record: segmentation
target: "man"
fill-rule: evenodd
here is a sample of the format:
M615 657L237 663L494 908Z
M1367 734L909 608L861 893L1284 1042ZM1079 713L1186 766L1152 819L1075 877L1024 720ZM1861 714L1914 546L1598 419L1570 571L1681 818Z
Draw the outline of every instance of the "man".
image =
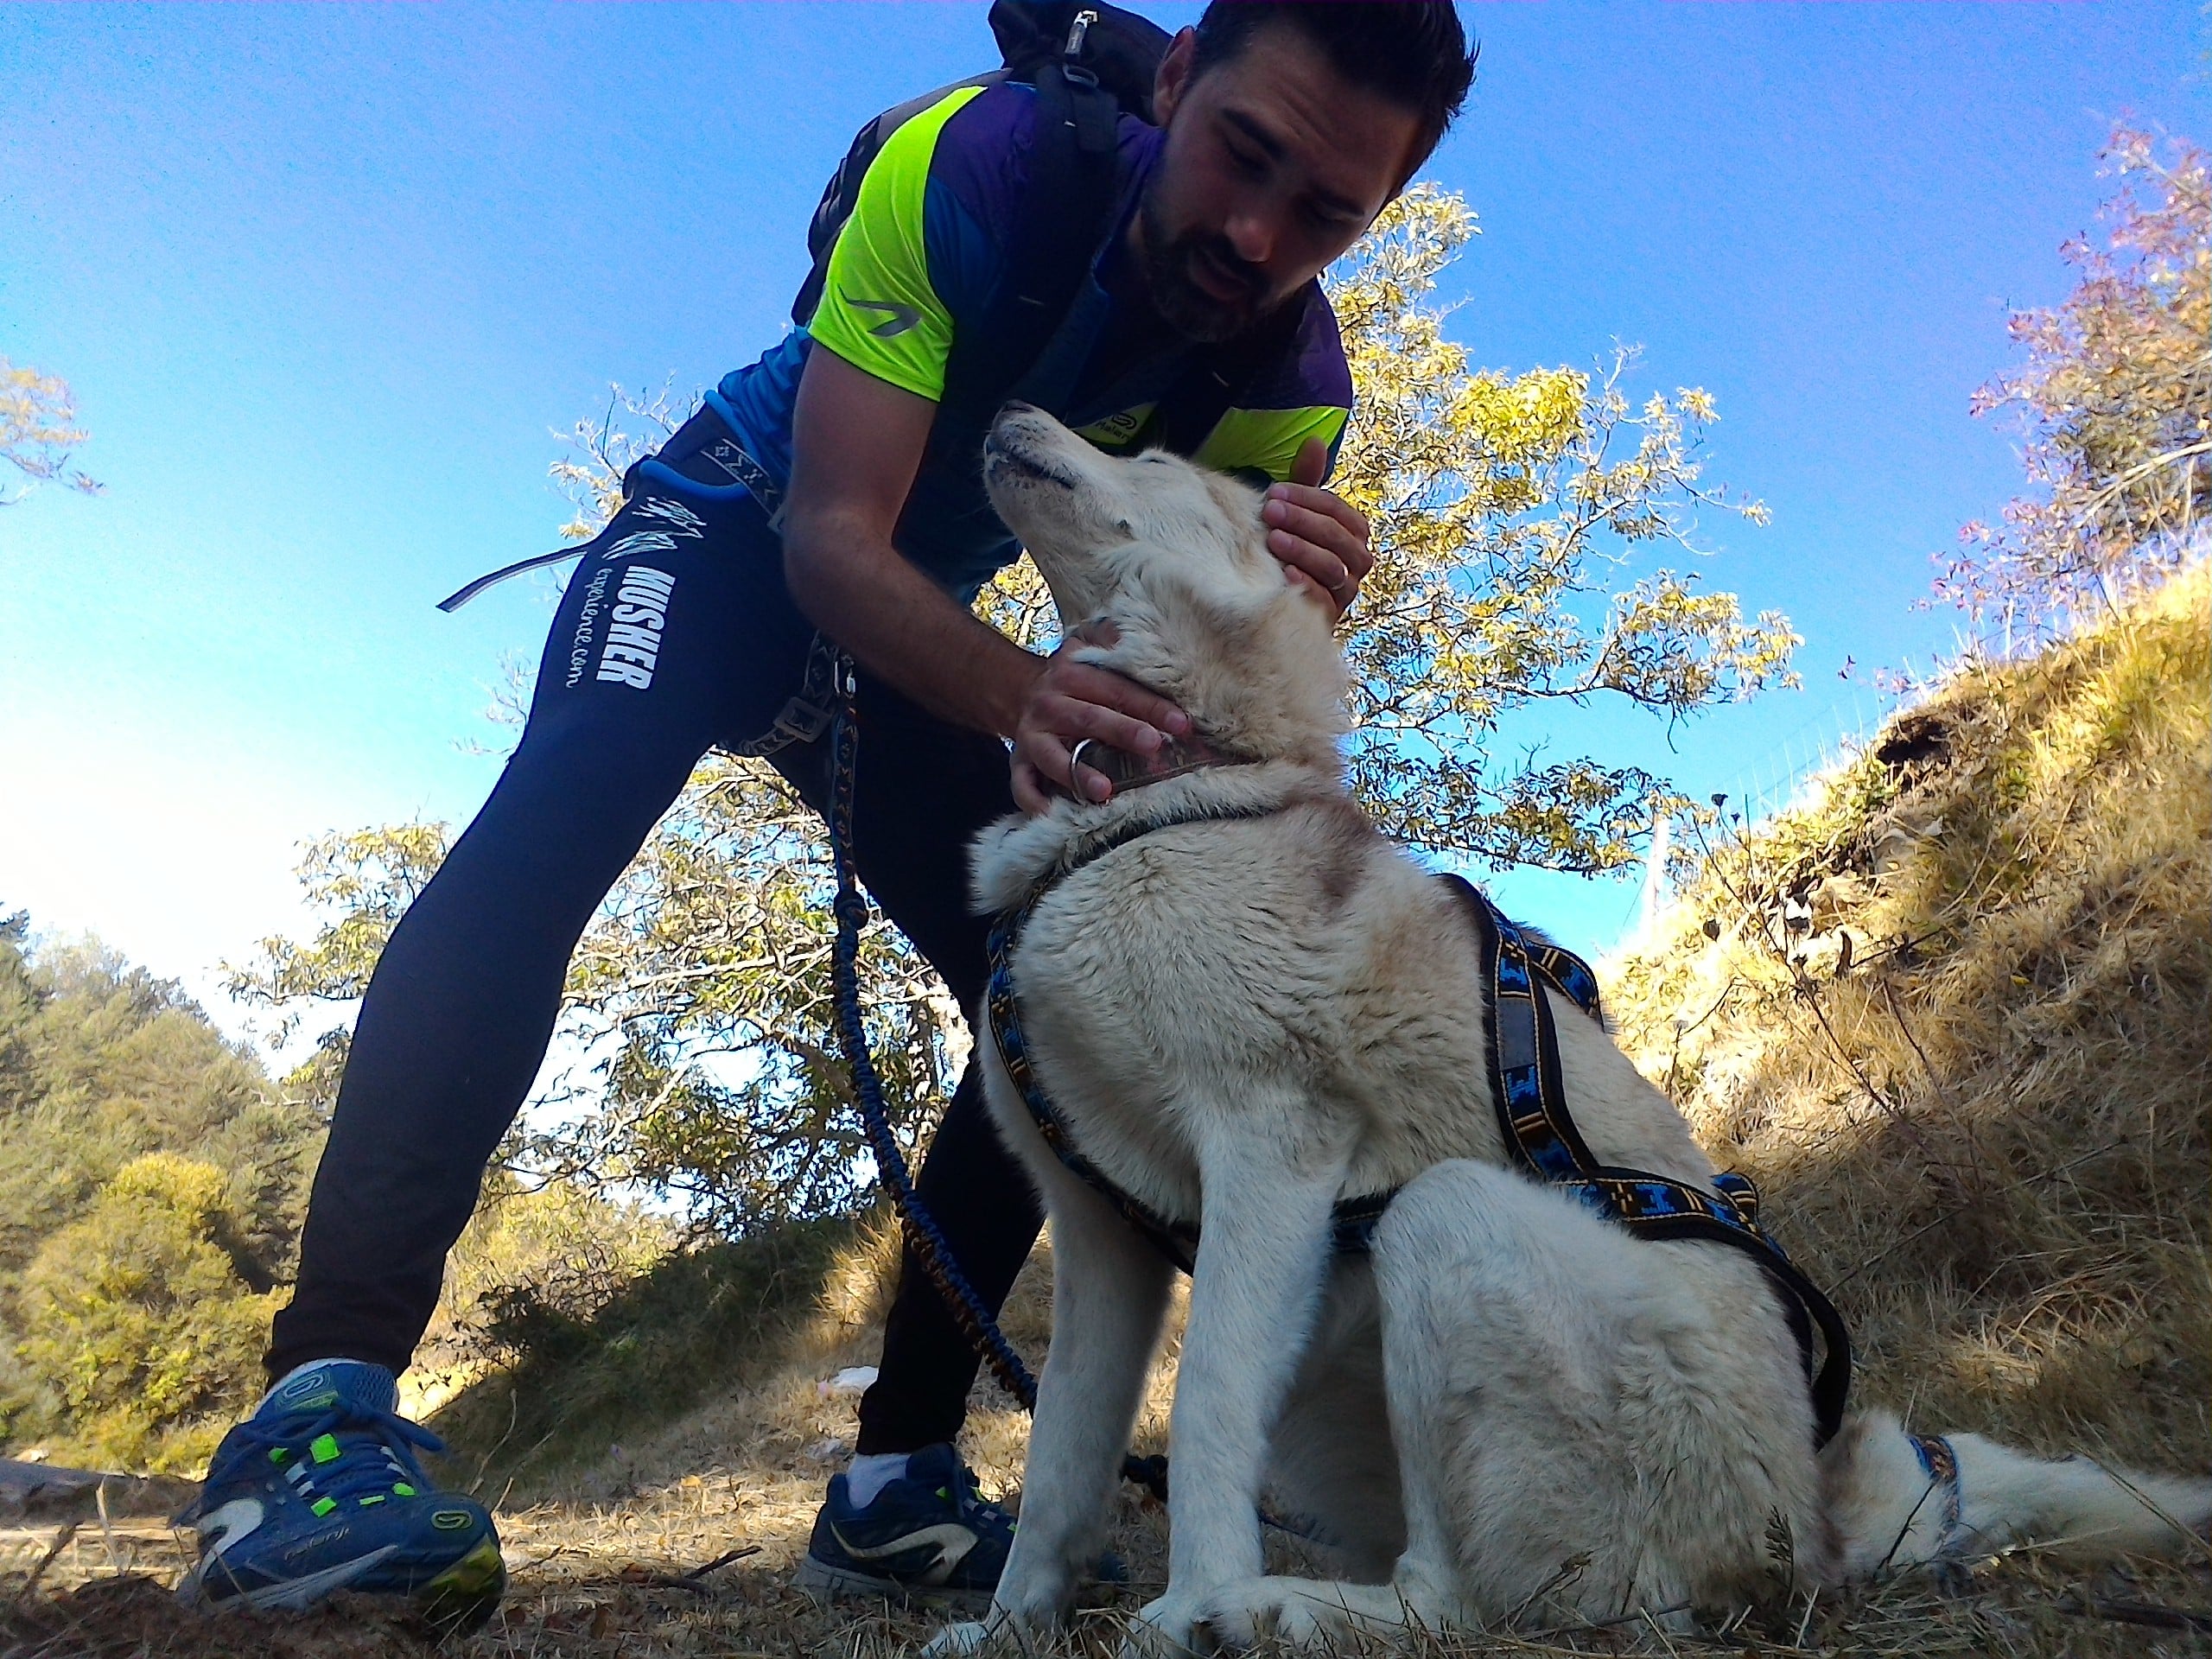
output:
M397 1414L397 1383L436 1300L446 1255L471 1213L486 1161L524 1099L550 1039L569 956L594 909L709 746L764 755L820 810L829 782L819 633L855 659L862 747L855 823L855 863L874 897L969 1007L985 980L984 925L966 912L965 847L976 830L1014 805L1037 811L1056 790L1106 798L1108 776L1073 760L1084 739L1147 758L1191 728L1180 709L1107 671L1026 652L975 619L967 601L1018 550L980 492L978 414L946 398L947 365L989 312L1038 149L1036 92L1009 83L954 89L898 127L869 166L810 326L723 383L656 457L632 470L622 510L581 560L550 634L523 739L483 810L392 935L367 995L307 1220L296 1294L273 1330L270 1395L219 1448L195 1511L202 1551L188 1595L303 1607L337 1588L412 1597L440 1620L488 1611L505 1580L491 1517L474 1501L433 1489L414 1456L433 1439ZM1050 346L1065 372L1043 403L1104 448L1136 449L1173 435L1192 364L1211 342L1267 341L1230 405L1185 442L1199 461L1276 480L1264 512L1287 580L1316 582L1346 607L1370 563L1360 516L1319 486L1350 409L1350 377L1317 274L1348 248L1434 146L1471 78L1463 32L1450 4L1216 5L1170 46L1154 90L1157 128L1124 117L1114 138L1111 226ZM801 1580L826 1592L989 1591L1005 1557L1012 1523L980 1497L952 1446L977 1362L910 1257L886 1329L880 1379L863 1399L855 1464L831 1482ZM938 1128L918 1186L971 1282L995 1308L1039 1230L1034 1198L989 1130L972 1067Z

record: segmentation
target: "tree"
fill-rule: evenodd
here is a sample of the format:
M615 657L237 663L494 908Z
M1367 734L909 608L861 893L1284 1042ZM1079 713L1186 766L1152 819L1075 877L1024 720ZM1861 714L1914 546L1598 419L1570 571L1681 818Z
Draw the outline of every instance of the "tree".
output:
M2188 558L2192 536L2212 512L2212 179L2202 149L2173 139L2162 162L2151 135L2120 125L2101 151L2102 171L2122 183L2101 213L2111 227L2104 249L2079 236L2063 245L2062 256L2083 276L2060 306L2015 312L2008 333L2025 351L2025 362L1994 378L1975 395L1974 413L2011 415L2022 429L2031 492L2007 505L1999 525L1971 522L1961 531L1961 550L1942 563L1936 592L1977 615L1999 613L2030 637L2059 632L2069 613L2108 607L2126 591L2158 577Z
M274 1296L258 1293L238 1273L240 1220L229 1204L230 1179L223 1169L171 1153L153 1153L128 1162L107 1184L89 1213L48 1237L22 1278L17 1355L35 1382L53 1392L76 1436L108 1459L130 1465L186 1468L202 1463L226 1422L251 1404Z
M1696 576L1662 567L1618 588L1630 563L1658 548L1700 556L1693 537L1699 507L1766 522L1759 503L1730 501L1701 482L1700 437L1717 416L1712 398L1694 387L1631 403L1626 388L1637 353L1619 347L1596 373L1566 366L1510 374L1472 368L1432 298L1440 274L1475 232L1474 216L1460 198L1424 185L1395 202L1331 280L1353 372L1359 414L1340 454L1336 486L1371 518L1376 557L1345 641L1353 677L1351 778L1369 810L1398 839L1456 858L1591 873L1626 865L1656 809L1685 804L1660 778L1580 758L1542 768L1501 765L1491 741L1513 709L1612 693L1674 721L1784 683L1797 637L1776 612L1745 623L1733 594L1700 590Z
M0 456L30 482L11 495L0 489L0 507L16 503L39 483L55 480L87 495L99 493L105 486L70 465L70 451L88 440L89 434L77 427L73 396L65 379L28 367L17 367L0 355Z
M1566 367L1510 375L1472 369L1432 298L1439 275L1475 229L1459 199L1424 187L1397 202L1332 279L1362 411L1340 458L1338 487L1371 516L1379 563L1344 637L1354 674L1353 783L1385 828L1406 841L1460 860L1599 871L1625 863L1669 786L1646 772L1574 760L1540 769L1497 762L1491 741L1513 709L1613 694L1676 720L1785 680L1796 637L1778 614L1744 622L1735 600L1661 567L1621 586L1624 567L1661 547L1688 554L1699 509L1765 516L1702 485L1698 448L1714 408L1695 388L1630 402L1633 353L1618 352L1595 373ZM566 984L568 1032L588 1058L587 1113L561 1121L556 1101L508 1151L518 1165L601 1182L638 1183L680 1199L697 1225L724 1235L852 1206L874 1178L832 1021L829 860L821 826L765 765L709 755L586 935ZM275 939L232 979L234 991L275 1003L359 996L383 939L443 847L418 824L318 842L302 872L327 922L305 944ZM961 1012L903 938L879 924L863 939L864 1018L903 1141L915 1143L963 1065L969 1039ZM645 436L619 431L614 413L576 428L574 456L554 468L578 505L567 534L588 536L619 501L621 471L682 417L664 395L620 401ZM1023 644L1044 644L1055 626L1043 586L1025 560L983 593L981 613Z
M205 1449L223 1411L252 1398L270 1290L288 1274L321 1119L311 1107L277 1094L252 1057L230 1046L180 990L91 943L30 947L27 918L0 920L0 1440L31 1436L106 1459L184 1464Z

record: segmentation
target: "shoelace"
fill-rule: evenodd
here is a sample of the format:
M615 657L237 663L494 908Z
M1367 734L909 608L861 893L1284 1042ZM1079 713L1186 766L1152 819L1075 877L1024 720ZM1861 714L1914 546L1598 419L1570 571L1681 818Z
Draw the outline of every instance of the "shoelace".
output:
M378 1502L388 1496L414 1497L430 1488L415 1452L442 1453L446 1447L440 1437L393 1412L352 1404L338 1404L318 1410L288 1413L268 1420L251 1419L233 1430L216 1465L211 1469L196 1513L221 1486L271 1463L316 1503L327 1499L333 1508L349 1499Z
M995 1531L1003 1531L1010 1535L1016 1521L1010 1512L982 1496L979 1476L963 1466L960 1469L959 1496L955 1501L957 1511L966 1519L979 1521Z

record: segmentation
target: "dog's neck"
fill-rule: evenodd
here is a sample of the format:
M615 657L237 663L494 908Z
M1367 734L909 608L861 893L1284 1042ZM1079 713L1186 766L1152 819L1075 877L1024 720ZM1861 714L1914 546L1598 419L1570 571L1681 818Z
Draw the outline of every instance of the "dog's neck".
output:
M1152 787L1118 789L1106 803L1093 803L1062 797L1036 817L1007 817L978 834L972 855L972 899L980 913L1004 912L1027 902L1037 889L1084 859L1092 849L1137 831L1207 818L1255 816L1284 810L1300 802L1342 798L1342 779L1295 760L1278 759L1201 765L1152 778Z
M1134 753L1094 741L1083 748L1081 762L1084 767L1099 772L1109 780L1116 794L1149 784L1155 784L1207 768L1253 764L1249 757L1224 753L1210 744L1201 734L1184 738L1168 737L1160 748L1149 755Z

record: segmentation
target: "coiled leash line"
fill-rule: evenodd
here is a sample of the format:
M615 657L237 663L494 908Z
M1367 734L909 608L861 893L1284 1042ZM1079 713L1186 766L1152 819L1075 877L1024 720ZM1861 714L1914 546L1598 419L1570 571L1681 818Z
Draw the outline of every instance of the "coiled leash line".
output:
M906 1242L939 1294L959 1329L1004 1389L1033 1415L1037 1395L1036 1381L960 1268L941 1230L919 1197L891 1124L862 1022L858 971L859 938L870 914L855 870L853 830L858 735L852 664L841 654L835 667L836 711L832 737L833 771L829 823L837 891L832 911L837 925L831 963L837 1022L860 1111L882 1183L891 1193ZM1144 1487L1164 1505L1168 1500L1166 1459L1125 1454L1122 1478Z

